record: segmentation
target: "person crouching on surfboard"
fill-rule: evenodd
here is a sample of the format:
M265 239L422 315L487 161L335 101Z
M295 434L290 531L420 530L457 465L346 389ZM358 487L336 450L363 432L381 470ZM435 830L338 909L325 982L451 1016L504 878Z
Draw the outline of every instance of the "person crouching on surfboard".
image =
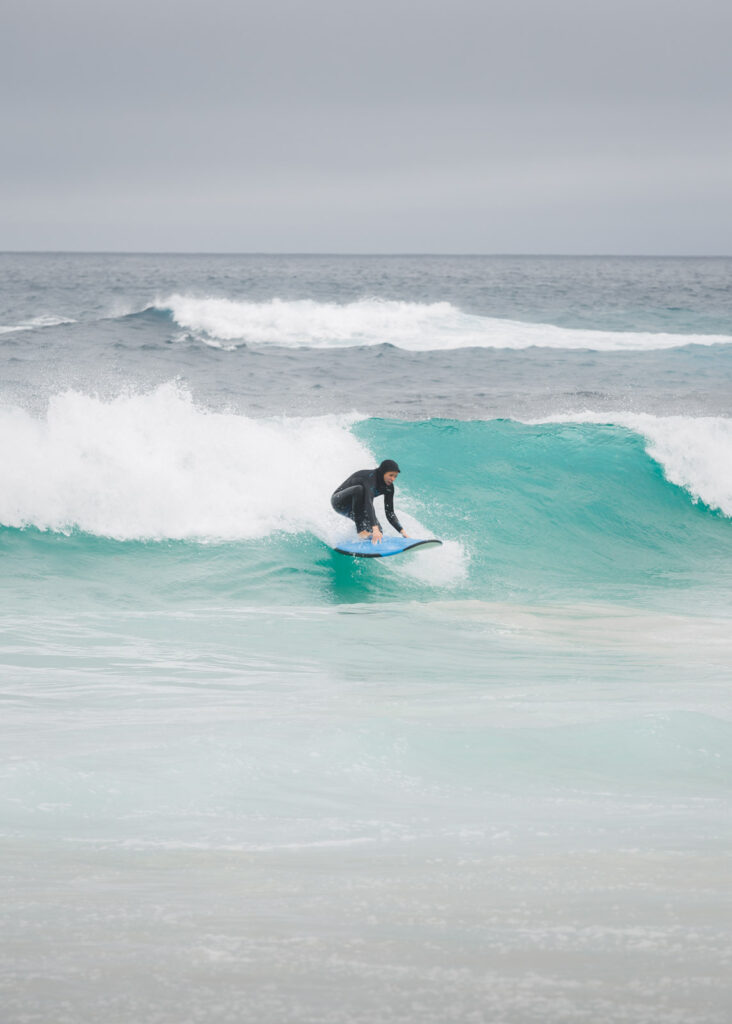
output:
M358 471L349 476L331 496L331 504L336 512L354 521L359 536L363 538L371 536L372 543L378 543L382 540L383 532L374 510L374 498L383 495L385 515L389 523L404 537L408 536L402 527L394 511L393 503L394 495L394 482L400 471L396 461L387 458L375 469Z

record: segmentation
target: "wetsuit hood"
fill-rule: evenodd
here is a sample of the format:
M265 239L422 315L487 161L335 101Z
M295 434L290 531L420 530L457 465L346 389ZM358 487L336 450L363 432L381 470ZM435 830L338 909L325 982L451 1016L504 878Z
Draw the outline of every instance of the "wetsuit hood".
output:
M385 473L390 472L394 472L399 473L400 471L398 464L394 460L386 459L381 462L376 471L377 473L377 480L381 486L387 486L384 480Z

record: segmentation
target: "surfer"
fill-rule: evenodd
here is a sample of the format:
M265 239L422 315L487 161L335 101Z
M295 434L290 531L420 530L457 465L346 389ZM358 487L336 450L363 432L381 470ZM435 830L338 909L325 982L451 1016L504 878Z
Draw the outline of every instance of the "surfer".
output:
M367 538L370 534L372 543L376 544L382 540L383 532L374 509L374 498L383 495L385 516L392 527L404 537L408 536L398 520L393 508L394 490L394 482L400 471L398 464L394 460L386 459L375 469L357 471L350 476L336 489L331 498L331 504L336 512L353 520L360 537Z

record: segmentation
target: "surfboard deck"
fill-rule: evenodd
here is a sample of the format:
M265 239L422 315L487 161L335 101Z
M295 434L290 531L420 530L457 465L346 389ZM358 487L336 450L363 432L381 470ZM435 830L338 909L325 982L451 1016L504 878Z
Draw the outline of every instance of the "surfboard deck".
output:
M373 544L370 538L363 539L358 537L352 540L341 542L334 550L338 553L354 557L387 557L403 553L414 548L422 546L441 545L442 541L435 539L421 539L397 537L384 537L380 543Z

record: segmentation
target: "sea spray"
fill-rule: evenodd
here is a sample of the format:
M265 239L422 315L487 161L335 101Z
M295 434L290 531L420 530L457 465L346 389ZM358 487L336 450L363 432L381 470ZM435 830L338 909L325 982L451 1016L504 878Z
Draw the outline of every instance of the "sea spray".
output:
M3 525L61 531L75 529L116 539L239 539L263 537L277 530L322 532L324 523L338 521L326 499L332 488L356 466L372 464L374 458L347 429L354 418L329 416L306 419L257 419L199 408L186 391L171 383L145 394L122 395L110 401L72 391L51 398L45 418L36 418L18 407L0 407L0 435L6 455L0 468L0 521Z

